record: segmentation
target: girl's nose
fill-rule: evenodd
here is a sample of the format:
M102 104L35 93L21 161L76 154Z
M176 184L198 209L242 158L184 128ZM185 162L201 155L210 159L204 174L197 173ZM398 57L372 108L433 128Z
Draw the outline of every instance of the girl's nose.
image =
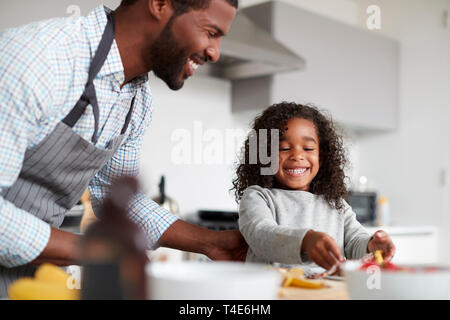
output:
M294 149L291 155L291 159L294 160L303 160L305 158L304 155L303 151L301 150Z

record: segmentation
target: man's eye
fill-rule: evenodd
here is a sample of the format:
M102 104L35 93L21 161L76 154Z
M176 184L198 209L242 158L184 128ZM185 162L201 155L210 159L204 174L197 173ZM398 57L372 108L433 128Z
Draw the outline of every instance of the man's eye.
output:
M287 151L290 149L288 148L280 148L280 151Z
M215 38L216 36L217 35L213 32L209 31L208 34L210 38Z
M305 151L314 151L314 148L304 148Z

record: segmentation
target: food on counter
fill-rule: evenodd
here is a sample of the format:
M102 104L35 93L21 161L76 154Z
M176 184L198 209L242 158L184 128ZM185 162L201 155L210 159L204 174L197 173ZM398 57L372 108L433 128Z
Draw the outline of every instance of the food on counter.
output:
M344 275L342 268L342 264L340 263L338 263L334 265L333 264L332 268L321 273L311 274L306 277L309 279L321 279L325 277L343 277Z
M37 269L34 275L35 280L40 280L46 282L53 283L66 284L68 279L69 279L70 275L67 273L61 268L49 263L44 263Z
M402 266L397 265L389 261L384 261L381 250L377 250L372 254L368 255L362 259L362 264L360 268L362 270L366 270L372 266L376 266L385 271L394 271L411 272L415 272L419 270L415 268ZM425 268L420 268L421 272L422 271L430 272L440 270L437 268Z
M283 282L282 286L285 287L293 286L296 287L312 289L319 289L324 287L324 280L308 279L306 278L303 269L299 268L278 268L278 270L283 276Z
M37 280L33 278L23 278L16 280L9 288L8 293L10 300L79 300L79 290L71 290L66 287L53 283Z
M324 282L321 280L316 280L303 278L293 277L288 277L290 278L286 279L284 284L282 285L286 287L291 286L305 288L317 289L325 287L324 286Z
M8 291L9 298L12 300L78 300L80 296L80 290L68 288L67 283L70 275L60 268L51 264L46 263L40 266L35 273L34 278L28 277L18 279L9 286Z

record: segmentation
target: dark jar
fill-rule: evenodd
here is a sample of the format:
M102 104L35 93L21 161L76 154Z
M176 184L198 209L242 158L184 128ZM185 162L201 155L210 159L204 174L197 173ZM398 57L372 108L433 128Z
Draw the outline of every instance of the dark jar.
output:
M85 300L139 300L148 298L147 291L147 279L145 270L148 260L145 237L139 228L128 216L127 208L132 198L138 191L138 184L136 179L132 177L122 177L115 181L111 188L110 194L104 201L100 210L98 221L89 226L81 242L81 263L82 267L81 298Z

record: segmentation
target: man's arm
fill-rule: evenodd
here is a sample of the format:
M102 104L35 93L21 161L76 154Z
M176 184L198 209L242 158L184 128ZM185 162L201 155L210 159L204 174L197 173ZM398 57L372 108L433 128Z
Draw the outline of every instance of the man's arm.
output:
M147 196L139 192L132 200L129 207L129 216L145 233L149 249L155 249L161 246L187 251L201 253L215 260L243 260L246 256L241 253L247 250L246 244L238 230L217 232L196 226L183 221L154 202ZM151 108L143 108L142 105L151 107L151 100L147 94L139 95L135 98L136 108L131 120L128 137L113 157L95 177L89 186L92 205L95 213L97 214L99 206L107 194L113 179L123 175L137 176L139 172L139 164L143 135L151 120Z
M29 138L36 136L36 129L43 116L47 112L46 107L51 104L51 92L54 87L53 80L54 73L44 56L30 45L32 41L23 34L17 35L18 40L5 32L0 39L0 103L0 192L12 186L16 180L21 170L25 152L29 143ZM64 244L71 243L73 236L62 234L51 229L48 224L31 214L17 207L12 203L0 196L0 265L7 267L14 267L26 264L32 261L66 261L71 260L71 253Z
M140 157L143 140L143 136L151 121L152 103L150 94L146 90L146 88L142 88L143 91L139 91L136 96L134 110L126 133L126 137L122 144L113 156L95 176L89 185L89 190L92 207L97 218L102 219L99 215L99 208L109 192L111 184L118 178L122 176L138 176L140 165ZM143 230L147 240L148 249L153 249L162 233L174 222L179 219L177 217L158 205L142 192L138 192L131 200L128 208L129 218L133 221Z
M171 248L186 251L204 254L213 260L224 260L245 261L248 246L240 232L236 230L222 231L213 231L179 220L171 225L163 234L158 241L158 246Z
M37 258L32 261L31 264L39 265L43 263L51 263L60 266L65 266L72 265L78 263L79 255L79 245L81 238L79 235L73 233L67 232L51 227L50 230L50 236L47 245Z

